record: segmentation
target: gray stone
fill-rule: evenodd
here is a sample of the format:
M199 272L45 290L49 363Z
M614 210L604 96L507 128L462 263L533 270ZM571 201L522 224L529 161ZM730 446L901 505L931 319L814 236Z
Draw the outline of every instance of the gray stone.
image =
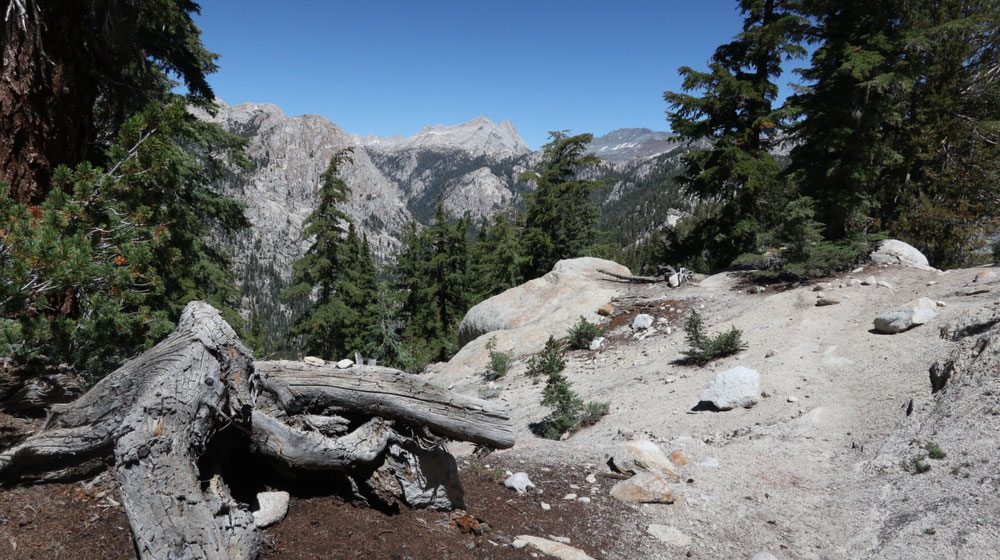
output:
M926 270L934 270L929 265L927 258L918 250L912 246L904 242L898 240L890 239L882 242L876 251L872 253L871 258L873 262L893 264Z
M928 298L919 298L888 312L882 314L874 319L874 328L880 332L890 334L899 333L918 325L924 324L936 316L935 308L937 307L936 302Z
M618 446L614 456L610 459L609 464L619 472L629 474L636 474L644 472L650 472L665 477L674 482L680 481L680 477L670 460L657 444L648 440L639 440L635 441L629 441Z
M662 476L649 472L643 472L615 484L610 491L611 496L621 501L632 503L673 503L676 499L670 481Z
M764 551L760 551L755 554L751 557L751 560L777 560L779 559L769 552Z
M647 314L637 314L634 318L631 324L633 329L646 329L652 326L654 321L653 317Z
M528 488L534 489L535 485L531 482L526 472L518 472L507 478L504 482L504 486L515 490L519 493L523 493L527 491Z
M259 509L253 512L254 523L259 527L268 527L281 521L287 513L290 497L288 492L280 491L274 492L262 492L257 494L257 500L259 505Z
M344 359L339 361L336 363L337 368L342 369L346 369L351 367L355 364L352 360L348 359Z
M605 340L605 337L597 337L590 342L589 349L592 351L598 351Z
M838 304L842 303L840 299L835 297L824 297L817 300L816 306L829 306Z
M560 560L593 560L593 558L581 550L566 544L543 538L529 535L519 535L513 542L514 548L523 548L526 546L530 546L542 553Z
M716 374L709 386L701 394L699 400L712 403L719 410L727 410L739 407L749 407L755 405L760 399L760 376L758 371L742 366L738 366L729 370Z
M325 360L320 358L311 356L306 356L308 357L303 358L303 362L310 365L317 366L321 366L325 364Z
M862 280L861 283L862 285L867 286L875 285L877 282L876 278L873 276L869 276Z
M652 524L647 527L647 532L663 542L672 545L680 547L685 547L691 544L691 538L683 533L675 527L666 525L656 524Z
M671 274L668 279L668 284L674 288L678 287L681 283L681 274Z
M973 282L978 283L992 283L996 281L1000 278L995 271L981 271L974 277Z

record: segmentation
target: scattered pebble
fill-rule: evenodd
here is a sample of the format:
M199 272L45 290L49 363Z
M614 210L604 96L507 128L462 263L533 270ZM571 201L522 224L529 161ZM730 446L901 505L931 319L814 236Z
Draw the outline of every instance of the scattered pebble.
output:
M542 509L546 511L550 510L552 508L551 507L548 503L542 502L540 504Z
M592 484L594 484L598 481L593 473L590 474L589 473L585 479L587 483Z
M580 497L579 499L578 497L578 501L582 503L589 503L591 502L591 498L589 497Z
M568 493L570 494L566 494L563 499L566 500L574 500L577 498L577 494L573 493Z
M799 399L797 397L793 396L790 396L787 398L787 402L791 403L798 402Z

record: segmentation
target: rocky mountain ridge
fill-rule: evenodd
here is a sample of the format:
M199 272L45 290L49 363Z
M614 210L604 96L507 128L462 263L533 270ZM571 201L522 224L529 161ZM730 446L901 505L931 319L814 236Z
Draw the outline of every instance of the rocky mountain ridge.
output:
M255 310L269 321L269 331L284 332L292 312L279 303L278 296L291 280L292 264L309 245L300 238L303 222L314 207L321 177L334 153L349 148L353 150L350 163L341 167L342 178L352 188L344 210L369 241L378 261L390 261L398 248L401 233L408 222L428 223L438 202L457 217L486 218L499 211L512 211L523 203L522 197L533 185L519 180L521 174L537 165L543 153L530 151L510 121L496 123L483 116L457 125L430 125L409 138L350 135L328 119L317 115L288 116L277 106L264 103L248 103L232 106L221 103L217 114L203 117L246 139L246 152L254 169L234 174L219 185L222 191L244 203L251 228L221 242L233 256L238 277L246 295L244 311ZM678 165L677 150L658 156L627 159L628 154L651 154L664 145L663 134L636 128L629 132L607 134L594 144L615 158L597 169L587 170L590 177L608 179L609 188L595 195L595 201L615 214L630 213L630 193L660 190L669 177L657 170ZM645 203L637 203L636 219L648 219Z

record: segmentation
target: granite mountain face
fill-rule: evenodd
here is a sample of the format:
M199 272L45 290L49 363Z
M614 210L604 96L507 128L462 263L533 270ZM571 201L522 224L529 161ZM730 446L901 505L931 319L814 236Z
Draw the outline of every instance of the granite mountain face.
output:
M367 237L378 261L389 262L398 248L401 231L410 220L426 225L439 201L456 216L469 216L476 220L518 207L533 185L517 180L522 173L538 164L543 153L531 151L508 120L498 124L483 116L455 126L429 125L411 137L348 134L327 119L316 115L288 116L274 105L247 103L235 106L223 105L215 116L207 118L247 140L246 154L253 164L252 170L234 174L220 186L225 193L244 203L252 227L230 239L220 240L232 254L239 279L245 291L244 309L268 318L268 331L284 333L294 312L278 302L278 295L292 278L292 264L309 245L300 238L302 223L314 208L321 177L334 153L345 148L353 148L352 161L343 167L343 178L352 190L344 210ZM616 215L627 215L633 203L645 215L642 192L661 190L679 161L679 144L667 134L644 129L623 129L595 139L590 148L607 162L587 174L608 179L609 187L596 195L596 201Z

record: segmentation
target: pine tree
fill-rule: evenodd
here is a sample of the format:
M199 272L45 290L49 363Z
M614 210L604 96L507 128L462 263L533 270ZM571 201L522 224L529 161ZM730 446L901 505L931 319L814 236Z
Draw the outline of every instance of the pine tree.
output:
M417 369L430 360L446 360L457 348L457 327L468 307L470 300L468 222L464 218L451 223L451 215L438 203L431 225L419 232L413 224L404 232L403 249L397 259L395 274L399 286L406 295L402 311L406 324L404 335L409 345L409 351Z
M295 323L290 335L301 340L301 346L307 353L330 359L337 359L347 354L344 328L345 316L358 312L345 304L337 288L345 266L345 225L351 224L349 218L338 206L345 202L350 191L348 186L339 176L341 166L350 162L350 149L338 152L332 157L327 169L322 175L316 208L305 220L302 236L313 240L305 254L294 263L293 285L280 296L287 301L303 300L314 296L315 301Z
M688 257L704 253L709 268L727 267L736 256L756 250L759 235L779 219L786 196L785 182L780 178L780 168L771 153L777 142L784 113L773 106L779 88L774 81L781 73L781 61L803 55L804 51L797 42L803 26L802 18L794 12L797 2L777 0L741 0L739 4L745 17L743 31L731 42L718 48L710 60L708 72L699 72L689 67L680 68L684 91L701 91L701 96L667 91L663 96L672 105L668 115L673 131L691 142L709 142L709 148L685 154L685 171L678 179L685 193L701 201L705 218L698 221L693 232L683 241L690 246Z
M57 2L0 0L0 12L3 16L0 51L0 128L8 138L18 138L17 142L0 142L0 180L8 181L11 198L21 203L40 204L51 188L52 171L61 163L72 167L85 160L104 165L103 153L115 140L115 134L128 117L144 109L150 102L165 102L176 78L182 79L190 93L188 100L209 108L214 96L205 76L216 70L216 55L205 49L191 15L200 12L199 5L189 0Z
M900 71L899 47L903 37L900 21L900 3L896 0L883 0L863 3L846 3L828 0L811 3L808 13L817 23L810 31L811 40L818 43L809 67L801 71L803 78L813 83L788 101L802 117L794 131L798 143L792 152L792 167L803 194L817 200L818 220L826 225L825 237L836 240L850 233L872 228L871 220L879 203L879 193L898 171L904 157L893 142L905 109L898 101L909 80Z
M359 238L351 222L343 247L340 272L337 277L334 288L336 296L345 306L340 322L340 330L339 337L343 339L344 355L352 355L356 352L362 352L370 346L367 333L370 323L376 320L371 309L377 304L379 284L367 237Z
M492 219L492 223L487 224L481 229L479 237L471 248L472 258L471 270L476 302L480 301L521 284L522 279L521 274L526 260L520 250L520 233L515 224L504 214L495 214Z
M405 369L410 366L411 360L404 348L403 341L397 330L398 316L399 311L395 304L395 300L386 283L379 282L373 303L367 310L365 337L365 346L362 353L367 357L375 359L380 364L390 367Z
M229 321L235 321L236 290L228 280L228 261L204 242L209 229L237 228L245 223L240 206L212 192L206 184L228 165L211 154L239 150L234 138L191 118L181 100L164 105L154 104L126 122L105 159L114 163L108 171L84 162L74 167L58 166L53 175L54 189L41 205L29 206L12 199L6 190L0 188L0 278L0 355L24 359L40 354L75 365L93 382L170 331L179 308L190 299L207 299L223 309Z
M592 133L570 136L564 131L549 132L551 140L543 146L544 156L537 171L524 173L520 179L534 181L537 189L527 195L522 245L526 261L524 279L536 278L550 271L558 260L586 255L597 240L598 209L590 200L591 194L605 184L600 181L581 179L577 176L588 167L596 165L601 161L595 155L586 153L586 145L594 139Z

